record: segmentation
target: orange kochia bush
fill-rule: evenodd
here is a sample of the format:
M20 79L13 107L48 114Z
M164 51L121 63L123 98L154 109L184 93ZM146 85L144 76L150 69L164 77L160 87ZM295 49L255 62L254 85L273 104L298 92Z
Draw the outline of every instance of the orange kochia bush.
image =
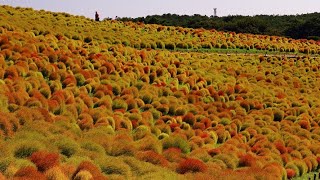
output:
M177 168L177 172L183 174L184 174L188 172L194 172L192 173L199 172L205 172L207 169L207 167L205 163L204 164L201 160L189 158L180 162Z
M58 166L59 164L59 154L55 153L51 153L43 151L36 151L38 152L34 152L30 157L30 160L36 165L39 171L43 172L55 166Z

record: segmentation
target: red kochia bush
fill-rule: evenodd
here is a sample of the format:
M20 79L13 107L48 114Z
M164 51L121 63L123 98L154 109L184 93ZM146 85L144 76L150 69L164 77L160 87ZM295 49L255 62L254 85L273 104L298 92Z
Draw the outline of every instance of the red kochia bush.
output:
M92 179L97 180L106 180L107 178L103 176L99 168L92 163L88 161L85 161L81 162L77 169L74 173L72 179L74 179L76 177L77 173L83 170L85 170L91 173L92 177Z
M257 164L256 159L253 155L249 154L246 154L240 157L239 165L241 166L248 167L255 167Z
M169 162L165 157L153 151L145 151L143 152L139 152L136 154L136 158L142 161L148 162L153 164L158 165L165 167L168 166Z
M195 125L193 124L197 121L196 120L195 116L191 113L190 112L185 115L184 116L182 120L184 121L182 122L185 122L191 125Z
M44 151L40 151L33 153L30 157L30 159L37 167L39 171L43 172L55 166L58 166L59 164L59 154L46 152Z
M293 178L296 174L294 170L292 169L286 169L287 175L288 180L289 179Z
M46 177L35 169L34 167L28 166L29 167L25 167L18 170L15 174L13 179L16 180L31 180L35 179L40 180L46 180Z
M177 170L178 173L183 174L187 173L188 172L205 172L207 170L207 166L201 161L197 159L188 158L190 159L183 160L183 161L179 163Z

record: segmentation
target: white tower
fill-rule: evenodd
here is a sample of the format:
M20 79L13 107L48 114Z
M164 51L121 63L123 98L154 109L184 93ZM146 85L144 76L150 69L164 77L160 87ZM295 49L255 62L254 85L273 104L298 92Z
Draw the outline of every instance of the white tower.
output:
M217 8L214 8L214 17L217 17Z

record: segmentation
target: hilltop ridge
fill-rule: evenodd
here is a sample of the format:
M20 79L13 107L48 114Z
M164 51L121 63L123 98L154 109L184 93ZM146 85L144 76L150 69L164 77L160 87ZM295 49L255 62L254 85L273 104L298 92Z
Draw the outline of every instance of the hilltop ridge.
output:
M215 30L242 33L262 34L266 35L275 36L281 36L290 37L296 39L309 39L320 40L320 13L308 13L310 14L290 15L260 15L250 16L232 15L221 17L216 17L212 16L210 17L197 14L193 15L180 15L172 14L154 15L150 15L145 17L131 18L121 18L118 20L124 21L143 22L147 24L158 24L170 26L176 26L194 28L217 29Z
M96 22L83 16L75 16L65 13L52 13L44 11L33 11L31 8L27 9L19 8L15 9L8 6L1 6L1 15L4 19L0 22L2 27L11 30L30 31L36 35L44 35L52 32L55 36L63 35L74 40L93 41L100 44L104 43L109 44L121 44L140 49L146 48L155 49L165 49L174 50L178 49L199 50L229 49L232 50L244 50L261 51L261 54L267 52L280 52L295 53L320 54L319 42L311 40L297 40L276 36L257 35L236 33L221 32L213 30L183 28L179 27L155 25L148 25L140 23L125 22L110 20ZM27 18L25 14L31 14Z

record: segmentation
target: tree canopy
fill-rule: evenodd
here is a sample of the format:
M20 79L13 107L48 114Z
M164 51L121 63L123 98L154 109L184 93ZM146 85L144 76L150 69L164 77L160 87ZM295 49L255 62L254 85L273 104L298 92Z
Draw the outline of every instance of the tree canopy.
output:
M297 39L309 39L320 40L320 13L316 13L297 15L267 15L245 16L236 15L220 17L209 16L204 16L197 14L191 15L193 16L172 14L168 14L158 15L153 15L144 17L132 18L119 18L123 21L143 22L146 24L159 24L169 26L178 26L192 28L196 28L215 29L221 31L230 31L240 33L265 34L265 35L284 36L289 37Z

